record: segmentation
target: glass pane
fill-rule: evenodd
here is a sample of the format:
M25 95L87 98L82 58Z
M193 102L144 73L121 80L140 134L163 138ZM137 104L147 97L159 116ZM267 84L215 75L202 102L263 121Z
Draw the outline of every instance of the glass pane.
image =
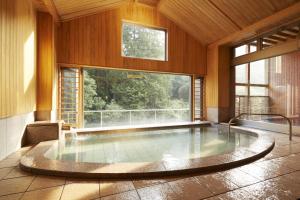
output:
M237 96L246 96L248 93L247 86L236 86L235 90L236 89L236 91L235 91Z
M250 96L268 96L268 89L267 87L263 87L251 86L250 89Z
M250 53L255 52L257 51L257 47L255 42L254 44L250 44Z
M251 62L250 65L250 84L268 84L268 67L267 60L258 60L260 61Z
M241 56L247 54L248 52L248 45L243 45L241 46L240 46L236 48L235 49L235 57Z
M247 71L247 64L243 64L241 65L235 66L235 75L236 83L247 83L248 76Z
M126 57L130 57L150 59L159 60L166 60L166 31L150 28L134 24L128 23L123 23L122 40L122 55Z
M102 127L128 125L138 125L164 123L182 122L191 120L191 76L141 72L120 70L98 69L84 69L84 127Z

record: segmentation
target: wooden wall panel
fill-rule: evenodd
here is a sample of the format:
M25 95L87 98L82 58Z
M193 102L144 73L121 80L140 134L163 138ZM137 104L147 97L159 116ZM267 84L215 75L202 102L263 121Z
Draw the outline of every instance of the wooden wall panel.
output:
M218 85L219 81L218 79L219 75L218 60L219 54L217 46L216 48L208 48L207 51L207 67L206 86L206 103L207 107L218 107Z
M16 0L0 0L0 51L0 118L3 118L34 111L36 107L36 38L36 14L31 1L23 0L22 1Z
M119 8L93 15L61 23L61 26L58 27L58 34L57 51L58 63L74 64L83 65L106 67L153 71L193 74L203 75L206 74L206 47L202 46L199 42L180 28L174 23L163 16L154 8L137 4L128 4ZM167 28L169 45L168 52L168 61L157 61L141 59L125 58L121 57L121 30L122 20L127 20L151 26Z
M275 62L279 60L275 58L270 59L270 88L269 92L271 104L272 112L277 113L283 114L289 116L300 116L300 57L300 51L288 54L281 56L281 64L276 66Z
M53 94L55 89L53 84L55 79L55 60L54 37L54 22L52 17L50 14L42 12L38 12L37 17L37 118L41 120L50 120L50 112L53 107Z
M207 70L206 83L205 87L206 87L205 93L207 111L206 115L209 120L216 122L223 122L228 120L231 114L231 107L230 103L231 87L230 85L231 81L230 77L231 77L230 65L231 57L230 55L231 49L229 46L215 46L213 47L209 47L207 51Z

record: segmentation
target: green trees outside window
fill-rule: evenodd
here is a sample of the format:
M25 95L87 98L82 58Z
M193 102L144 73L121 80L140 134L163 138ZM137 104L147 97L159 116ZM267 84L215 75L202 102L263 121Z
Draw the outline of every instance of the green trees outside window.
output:
M122 29L122 55L126 57L131 57L148 59L161 60L163 61L167 59L166 52L166 31L157 29L150 28L139 25L124 22Z
M184 121L190 121L191 76L164 74L118 70L100 69L84 69L84 127L90 127L128 125L169 122Z

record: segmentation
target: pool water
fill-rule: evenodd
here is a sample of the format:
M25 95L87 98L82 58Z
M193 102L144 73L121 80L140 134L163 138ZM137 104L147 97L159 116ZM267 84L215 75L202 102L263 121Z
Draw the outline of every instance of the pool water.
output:
M187 128L145 131L126 133L100 134L84 134L57 142L46 152L44 156L50 159L72 161L78 162L101 163L113 163L146 162L166 161L198 158L227 153L231 152L241 147L248 147L257 140L257 136L243 133L233 132L229 136L227 131L212 127L200 127L195 128Z

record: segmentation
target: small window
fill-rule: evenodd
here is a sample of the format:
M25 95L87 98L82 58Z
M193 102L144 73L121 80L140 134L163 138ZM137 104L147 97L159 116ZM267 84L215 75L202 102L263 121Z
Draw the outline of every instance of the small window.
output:
M157 29L131 23L123 22L122 31L122 56L126 57L130 57L146 59L158 60L165 61L167 60L166 49L166 30L161 29Z
M248 43L234 48L234 57L237 57L242 56L247 54L252 53L257 51L257 41L255 40L253 41L252 41Z
M247 45L244 45L240 46L236 48L235 49L235 57L238 57L244 55L248 53L248 46Z

